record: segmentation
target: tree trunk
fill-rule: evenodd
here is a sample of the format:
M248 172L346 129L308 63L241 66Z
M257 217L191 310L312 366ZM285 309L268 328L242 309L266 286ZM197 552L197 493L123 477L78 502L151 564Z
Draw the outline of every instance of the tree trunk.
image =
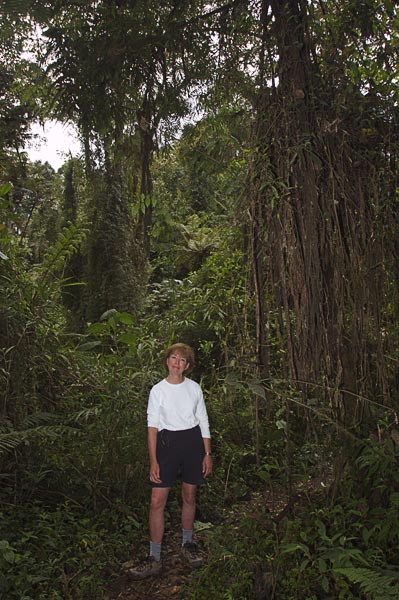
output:
M382 403L390 402L383 355L385 345L381 321L380 292L386 285L383 220L375 210L378 199L377 173L358 151L361 130L353 126L351 131L330 125L337 122L333 100L333 90L328 81L323 81L314 58L307 23L307 4L299 0L270 0L271 16L263 11L264 26L275 38L277 61L277 80L268 88L264 85L259 94L254 139L255 155L249 193L249 204L252 229L252 259L255 289L258 357L264 371L268 370L268 356L260 350L269 346L267 320L270 311L280 314L280 339L285 360L282 366L294 386L305 392L312 383L322 382L334 413L341 422L353 426L367 420L369 412L366 397L379 381L378 393ZM261 64L262 81L267 69ZM260 59L265 61L268 53L263 51Z

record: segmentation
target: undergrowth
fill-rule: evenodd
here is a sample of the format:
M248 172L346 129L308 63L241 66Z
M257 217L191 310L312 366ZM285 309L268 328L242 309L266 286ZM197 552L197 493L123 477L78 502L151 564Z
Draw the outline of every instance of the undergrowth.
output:
M333 501L327 489L310 495L302 494L289 517L278 523L264 504L246 505L241 513L236 510L226 522L212 531L208 536L209 560L206 567L192 579L186 589L186 599L191 600L204 600L211 598L230 600L337 600L392 600L399 597L399 560L397 554L399 530L399 476L397 471L398 449L389 438L383 445L367 439L356 460L347 470L341 484L342 494Z
M0 600L75 600L101 597L108 579L118 571L119 565L131 551L131 547L137 537L140 524L136 515L111 509L104 509L95 516L72 502L66 502L48 511L42 503L36 502L32 504L5 510L1 514L2 529L0 531Z

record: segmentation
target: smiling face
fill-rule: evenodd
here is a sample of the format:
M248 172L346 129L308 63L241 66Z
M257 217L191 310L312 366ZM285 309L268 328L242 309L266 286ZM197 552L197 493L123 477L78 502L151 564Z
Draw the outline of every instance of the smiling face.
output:
M163 357L163 363L168 371L170 376L179 376L182 378L184 374L188 374L192 372L195 362L194 352L192 348L186 344L182 343L175 343L166 350Z
M189 367L189 363L187 359L180 352L176 351L171 354L166 360L166 365L168 369L169 375L173 377L182 378L184 373Z

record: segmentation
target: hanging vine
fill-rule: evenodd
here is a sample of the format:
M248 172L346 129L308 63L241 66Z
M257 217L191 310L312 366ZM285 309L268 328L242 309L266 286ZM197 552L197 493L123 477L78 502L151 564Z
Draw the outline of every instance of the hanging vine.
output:
M350 426L367 421L370 403L365 399L374 396L383 404L391 404L390 382L384 356L391 340L387 335L390 295L388 266L394 259L388 232L393 228L390 189L394 175L387 151L387 141L392 146L392 137L384 136L388 115L375 119L372 134L363 127L361 116L375 112L375 107L360 87L349 86L340 92L333 87L333 71L328 71L317 53L316 41L312 32L313 19L321 15L310 14L306 3L295 0L272 0L268 11L264 10L262 26L270 34L261 36L267 46L260 55L265 64L273 51L273 65L260 64L260 72L277 73L271 85L262 87L259 92L253 143L255 148L249 196L249 208L252 227L252 259L257 310L258 358L261 366L267 371L268 313L277 310L279 335L286 358L285 372L296 386L306 390L309 384L322 381L336 417ZM342 94L352 105L342 111Z

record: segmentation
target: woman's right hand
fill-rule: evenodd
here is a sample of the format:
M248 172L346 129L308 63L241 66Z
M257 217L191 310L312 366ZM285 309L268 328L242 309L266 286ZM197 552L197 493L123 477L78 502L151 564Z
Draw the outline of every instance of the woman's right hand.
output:
M159 463L156 461L150 463L150 469L149 478L152 483L156 483L157 484L161 483L160 476L160 470Z

